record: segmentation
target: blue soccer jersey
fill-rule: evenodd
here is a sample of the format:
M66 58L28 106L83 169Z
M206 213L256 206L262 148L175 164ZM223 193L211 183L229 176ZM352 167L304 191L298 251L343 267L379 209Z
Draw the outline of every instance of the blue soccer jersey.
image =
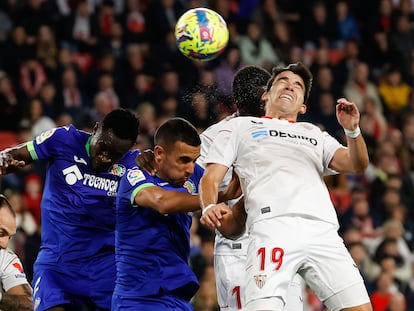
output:
M192 219L192 213L161 214L153 209L138 206L134 201L136 194L145 187L158 186L166 190L180 191L195 194L198 188L198 184L203 172L202 168L196 165L194 173L183 187L174 187L164 180L156 176L152 176L137 167L129 169L120 182L117 201L116 249L117 278L114 295L128 298L158 295L164 293L173 293L188 300L195 294L199 287L197 279L188 264L190 245L190 230Z
M45 186L41 205L42 213L42 243L36 264L56 264L57 269L63 263L79 263L90 260L93 256L114 252L115 208L115 197L117 192L119 179L126 171L126 167L132 166L135 160L135 154L131 152L127 153L119 163L112 166L108 171L97 174L92 171L90 164L90 144L91 134L77 129L71 126L49 130L37 137L31 142L27 146L33 160L46 160L48 164Z

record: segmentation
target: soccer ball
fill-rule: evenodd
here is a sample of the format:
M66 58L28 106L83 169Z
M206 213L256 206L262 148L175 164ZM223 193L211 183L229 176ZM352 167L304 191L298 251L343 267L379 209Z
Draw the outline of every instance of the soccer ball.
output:
M196 8L189 10L182 15L177 22L175 29L176 44L181 53L192 60L203 61L209 61L220 55L224 50L228 42L229 34L225 20L216 12L210 9L204 8Z

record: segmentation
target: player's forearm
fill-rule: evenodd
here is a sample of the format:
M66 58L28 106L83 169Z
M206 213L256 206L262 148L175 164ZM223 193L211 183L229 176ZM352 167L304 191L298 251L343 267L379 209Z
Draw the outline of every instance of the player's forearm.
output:
M362 135L363 134L361 134L354 138L347 136L347 143L350 154L351 161L353 165L354 171L356 173L361 173L365 171L369 164L369 159L368 152L365 141Z
M31 296L25 295L13 295L5 293L3 293L2 299L0 302L0 310L7 311L20 311L33 310Z
M8 148L0 152L0 159L1 173L4 174L12 173L16 171L23 166L33 162L27 147L27 143L24 143L12 148ZM23 162L20 161L25 161Z
M219 183L210 178L210 174L204 174L200 181L199 188L200 202L201 208L204 208L210 204L214 204L218 202L219 197L218 196Z
M147 208L151 208L157 211L162 214L174 213L181 212L186 212L195 211L200 209L200 201L198 195L194 195L184 192L170 191L162 189L158 187L149 187L139 192L135 198L135 202L139 205Z
M232 208L230 213L224 214L221 221L221 225L218 229L223 236L230 239L236 239L242 235L245 231L246 225L245 226L247 215L244 208L244 198L241 198Z

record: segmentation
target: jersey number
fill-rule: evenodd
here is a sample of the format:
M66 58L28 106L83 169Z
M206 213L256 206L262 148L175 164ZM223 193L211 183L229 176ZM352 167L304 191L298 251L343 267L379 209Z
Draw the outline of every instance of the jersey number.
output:
M237 296L236 297L237 304L237 308L238 310L242 309L240 293L240 286L235 286L233 289L233 295Z
M276 264L275 270L279 270L283 262L284 250L281 248L276 247L272 249L271 254L271 262L275 264ZM258 249L258 256L260 256L260 270L264 271L265 269L266 250L267 249L263 247Z

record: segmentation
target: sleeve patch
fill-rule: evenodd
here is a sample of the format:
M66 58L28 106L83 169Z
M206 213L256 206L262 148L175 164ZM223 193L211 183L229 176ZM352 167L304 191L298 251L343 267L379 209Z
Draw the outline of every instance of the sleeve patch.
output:
M37 144L41 144L42 143L53 135L56 129L56 128L49 130L42 133L38 136L36 138L36 142Z
M134 186L139 182L145 180L146 178L143 172L140 170L134 169L136 170L129 170L127 174L127 178L129 183L133 186Z

